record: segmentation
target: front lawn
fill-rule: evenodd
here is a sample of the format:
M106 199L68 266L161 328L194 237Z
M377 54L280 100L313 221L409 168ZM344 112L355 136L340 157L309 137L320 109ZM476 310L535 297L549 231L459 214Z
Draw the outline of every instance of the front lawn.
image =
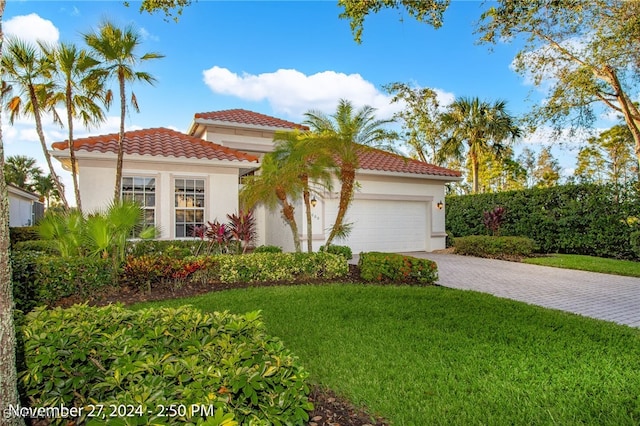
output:
M590 256L567 254L553 254L553 255L524 259L523 262L538 265L580 270L635 277L640 277L640 262L596 257Z
M393 287L335 284L336 285L252 288L211 293L196 298L139 304L135 308L191 304L204 311L229 310L237 314L260 309L270 335L280 336L288 348L298 356L314 382L327 386L356 404L366 406L370 412L383 416L395 425L522 424L557 424L638 425L640 418L640 330L502 299L480 293L436 287Z

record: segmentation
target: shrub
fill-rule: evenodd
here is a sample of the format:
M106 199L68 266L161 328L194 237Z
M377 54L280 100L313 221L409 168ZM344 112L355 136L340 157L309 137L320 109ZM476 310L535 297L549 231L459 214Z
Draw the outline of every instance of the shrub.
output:
M201 242L198 240L193 239L189 240L139 240L129 242L126 249L127 255L135 257L143 256L164 254L179 258L183 258L192 255L196 253Z
M258 247L256 247L253 251L253 253L282 253L282 248L278 246L272 245L262 245Z
M25 241L38 240L40 239L36 226L31 226L29 227L14 227L10 228L10 244L12 248L17 243Z
M433 284L438 280L437 267L436 263L430 260L390 253L369 252L360 254L359 265L361 278L367 281L388 282L402 284Z
M151 256L128 257L119 276L119 282L130 287L151 292L152 288L161 283L167 283L174 287L180 285L186 281L191 274L205 267L206 263L204 257L198 258L193 257L183 258L177 258L170 255L149 255Z
M493 210L483 212L483 223L486 228L490 231L492 235L496 236L500 236L500 228L505 219L505 214L506 212L504 208L500 206L496 206Z
M134 407L130 424L200 424L204 422L202 414L191 410L193 406L217 412L219 421L226 412L228 420L232 415L240 424L301 424L308 420L307 410L313 409L308 400L307 373L279 340L268 336L258 313L249 313L243 316L221 313L206 314L189 306L132 311L114 305L98 308L77 305L69 309L35 310L29 314L21 330L24 337L26 368L19 373L31 407L57 406L84 407L83 416L88 415L91 404L102 404L107 415L112 405L119 407L129 405ZM168 407L176 407L175 416L161 417L161 413L169 416ZM53 424L65 424L63 419L56 419ZM211 419L206 424L220 424Z
M534 241L529 238L508 236L498 237L482 235L478 236L459 237L455 239L455 253L465 255L481 257L509 259L519 257L525 257L530 255L536 250L536 245Z
M634 259L638 258L629 244L630 234L639 228L630 224L630 219L640 217L640 190L632 185L626 188L610 185L573 184L546 188L536 188L518 191L447 197L446 227L456 237L485 234L486 230L481 220L483 211L491 210L497 205L503 206L508 212L500 228L502 235L517 235L533 239L543 253L556 252L618 258Z
M24 241L18 242L14 245L13 250L18 251L31 251L40 252L46 254L59 256L60 252L58 248L56 243L52 241L42 240L30 240L28 241Z
M16 309L24 312L28 312L43 301L38 297L38 293L35 281L36 272L39 258L43 256L41 252L25 250L13 250L11 254L13 296Z
M631 247L637 256L638 257L640 258L640 231L636 231L630 234L630 243Z
M328 247L322 246L320 247L320 251L325 251L325 252L339 255L343 256L347 260L351 260L353 257L351 248L347 246L337 245L329 245Z

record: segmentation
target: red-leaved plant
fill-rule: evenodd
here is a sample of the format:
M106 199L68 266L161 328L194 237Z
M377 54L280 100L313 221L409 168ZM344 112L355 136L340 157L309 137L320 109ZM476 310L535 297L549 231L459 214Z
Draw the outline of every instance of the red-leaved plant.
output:
M491 211L483 211L483 222L486 228L491 231L492 235L496 236L500 236L500 228L504 221L506 210L502 206L497 206Z
M231 238L240 243L243 255L253 242L257 236L255 218L252 210L246 211L240 210L239 214L227 214L227 219L228 217Z

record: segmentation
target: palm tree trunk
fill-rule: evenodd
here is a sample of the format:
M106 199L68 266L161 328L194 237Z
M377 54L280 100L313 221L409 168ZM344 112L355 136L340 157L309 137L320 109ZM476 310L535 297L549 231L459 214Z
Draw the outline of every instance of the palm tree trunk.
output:
M118 203L120 200L121 185L123 164L124 149L125 129L124 123L125 123L126 108L125 85L124 76L120 70L118 76L120 91L120 99L121 103L120 108L121 117L118 144L115 185L114 192L114 203Z
M294 207L290 205L287 199L286 194L282 188L276 188L276 194L282 206L282 212L283 216L288 223L292 231L293 235L294 243L294 247L296 252L301 252L301 246L299 233L295 217L294 211Z
M310 198L309 181L308 177L305 173L301 178L304 187L303 194L303 198L305 206L306 211L307 231L307 249L308 253L312 253L313 251L312 241L313 237L312 228L312 219Z
M476 153L472 151L470 154L471 162L472 162L473 182L473 193L478 195L479 191L479 164L478 157Z
M76 202L76 206L79 212L82 213L81 199L78 182L78 175L73 136L73 130L72 91L70 79L67 80L66 95L67 114L69 149L71 164L71 170L74 188Z
M340 173L341 183L341 189L338 213L330 234L326 242L325 247L329 247L338 234L343 233L343 222L348 208L352 200L355 180L355 168L350 164L343 165Z
M3 424L11 426L24 426L24 419L19 416L11 416L7 418L2 414L11 406L17 407L19 403L19 397L17 388L16 353L16 337L14 323L14 307L10 256L9 211L8 196L4 173L4 149L0 129L0 269L0 416L4 417ZM4 12L5 0L0 0L0 23ZM0 52L3 38L2 31L0 26Z
M47 148L40 115L40 109L36 93L35 94L35 89L32 84L29 89L33 110L33 114L36 122L36 129L46 161L50 171L51 176L58 191L60 199L62 202L65 210L68 210L69 206L65 194L64 187L54 169L50 154Z

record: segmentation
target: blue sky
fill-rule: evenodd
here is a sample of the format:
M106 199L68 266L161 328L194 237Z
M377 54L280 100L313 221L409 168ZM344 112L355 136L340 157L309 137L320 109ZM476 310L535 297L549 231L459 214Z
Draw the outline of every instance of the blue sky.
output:
M243 108L299 122L309 108L333 112L339 98L349 99L357 105L376 106L380 117L390 117L400 106L391 104L382 86L396 81L436 89L443 104L462 96L476 96L486 100L506 99L511 114L524 114L533 102L540 102L544 97L509 67L519 46L502 44L493 47L476 44L475 25L484 7L481 1L453 1L445 14L443 27L437 30L397 11L387 10L366 19L362 45L354 42L348 21L339 19L340 10L335 1L198 1L185 9L178 23L163 20L163 14L140 13L135 2L126 8L121 1L50 1L8 0L4 17L4 29L7 34L50 41L65 41L83 45L82 34L97 28L104 18L121 25L134 24L145 37L139 53L158 52L166 57L150 62L141 67L159 79L155 87L136 83L132 88L138 98L140 113L131 112L127 119L127 129L167 127L186 132L195 113L234 108ZM6 155L24 154L37 158L44 165L33 123L24 119L12 127L3 116L3 129ZM108 121L98 129L85 130L77 127L76 136L116 132L119 124L118 108L112 106ZM47 144L66 139L65 132L46 120ZM565 170L574 167L575 152L553 148ZM544 137L529 136L519 144L537 149ZM70 191L70 178L67 173L64 179Z

